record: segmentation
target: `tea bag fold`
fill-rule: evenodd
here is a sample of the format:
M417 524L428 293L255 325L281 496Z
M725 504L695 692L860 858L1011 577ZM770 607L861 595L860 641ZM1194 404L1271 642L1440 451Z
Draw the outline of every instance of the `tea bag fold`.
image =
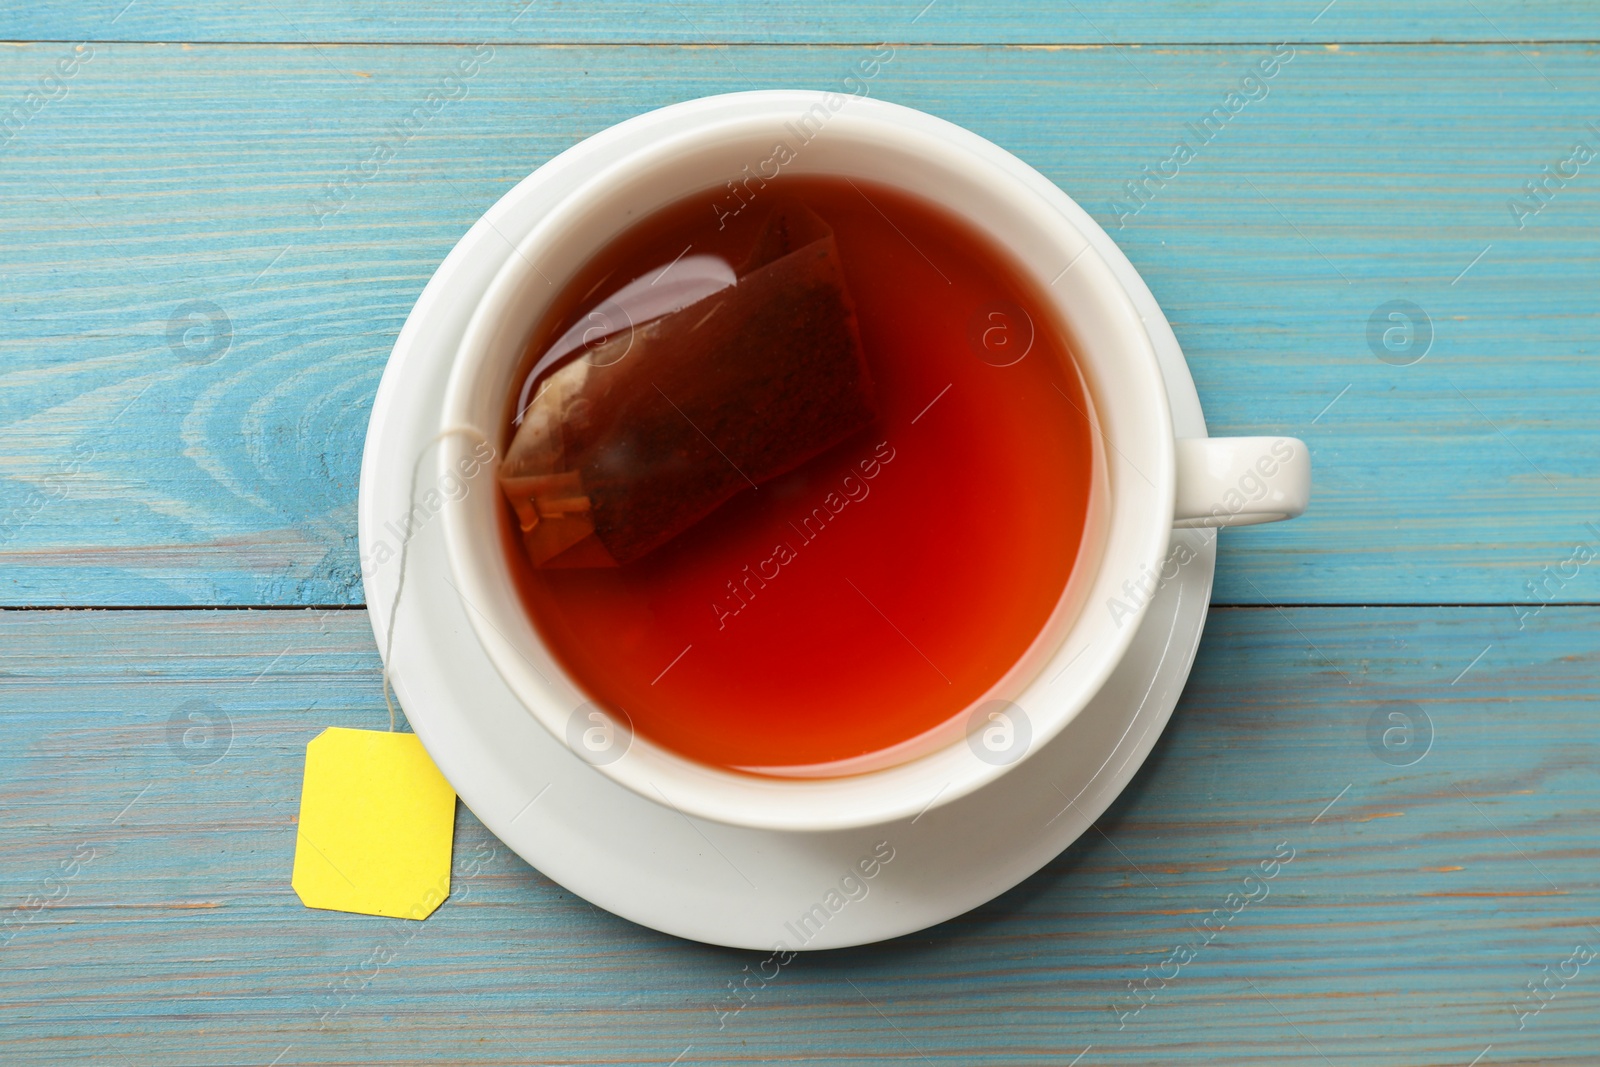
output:
M794 469L875 421L873 388L831 227L797 202L776 205L734 283L669 313L611 332L538 382L499 472L499 484L514 513L529 559L536 567L595 567L628 564L683 533L737 494Z

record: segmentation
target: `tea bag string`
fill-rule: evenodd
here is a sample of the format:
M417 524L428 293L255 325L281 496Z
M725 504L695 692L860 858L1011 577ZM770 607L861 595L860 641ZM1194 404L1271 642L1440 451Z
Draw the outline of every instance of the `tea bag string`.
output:
M392 696L391 675L392 653L397 621L408 568L409 546L418 525L411 522L422 464L433 448L447 437L457 434L465 434L485 444L489 444L487 435L479 428L470 425L446 427L433 436L420 450L412 467L407 500L406 531L401 543L396 591L391 603L386 630L382 672L383 695L389 716L389 732L397 732L396 708Z

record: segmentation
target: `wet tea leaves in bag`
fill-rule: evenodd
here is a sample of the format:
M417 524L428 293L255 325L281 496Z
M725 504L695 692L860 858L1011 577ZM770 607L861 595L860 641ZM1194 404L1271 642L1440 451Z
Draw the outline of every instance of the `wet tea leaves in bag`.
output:
M613 298L607 325L622 325L538 383L501 471L501 487L515 512L530 559L538 567L584 567L629 564L689 529L737 494L794 469L872 423L875 413L872 386L832 232L820 218L799 204L776 207L735 283L644 323L630 323L626 306Z

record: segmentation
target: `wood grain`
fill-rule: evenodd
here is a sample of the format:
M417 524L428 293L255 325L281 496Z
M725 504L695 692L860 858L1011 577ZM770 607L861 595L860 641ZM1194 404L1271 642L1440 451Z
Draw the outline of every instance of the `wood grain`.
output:
M101 44L0 150L0 221L15 238L0 249L0 294L9 327L0 343L0 603L89 605L324 604L360 601L353 509L365 422L386 355L417 293L457 237L513 182L576 140L640 111L694 96L761 85L836 85L859 57L851 48L499 47L444 110L319 225L319 202L470 48ZM1593 46L1307 46L1134 216L1118 219L1124 188L1237 86L1265 46L1063 50L901 47L871 86L874 94L944 115L1012 149L1080 200L1114 235L1151 284L1185 346L1214 433L1295 433L1311 442L1316 473L1312 510L1296 523L1224 534L1217 595L1222 603L1504 602L1540 600L1600 600L1594 568L1568 564L1576 544L1598 542L1596 502L1595 226L1600 223L1600 163L1578 171L1518 230L1507 201L1590 132L1600 91L1600 55ZM1431 351L1411 367L1382 363L1368 345L1369 317L1396 298L1420 305L1432 323ZM43 43L0 52L0 91L20 100L73 46Z
M358 605L354 504L366 420L388 350L424 282L460 234L516 180L579 139L643 110L708 93L771 86L837 87L873 41L897 43L871 93L948 117L1017 152L1081 202L1126 250L1174 321L1215 433L1294 433L1312 444L1317 479L1311 512L1292 524L1224 534L1213 615L1187 693L1150 763L1093 832L1015 891L934 931L880 946L799 958L737 1015L715 1011L761 957L680 942L601 913L524 865L461 809L452 899L424 924L306 911L288 888L304 744L324 727L387 725L366 615L356 610L0 611L0 1064L709 1064L754 1062L982 1064L1480 1064L1594 1062L1600 974L1591 962L1536 1014L1529 988L1600 937L1596 704L1600 609L1600 582L1580 545L1600 548L1595 287L1600 161L1550 186L1520 225L1508 204L1583 141L1600 149L1600 22L1590 0L1242 1L802 4L617 0L235 0L39 0L0 9L0 258L0 605ZM1157 166L1279 41L1298 42L1294 59L1135 214L1124 185ZM355 166L482 41L493 47L463 90L374 175L351 180ZM1420 363L1383 363L1369 342L1369 318L1397 299L1423 308L1433 342ZM1295 857L1210 941L1196 929L1285 846ZM1390 711L1429 722L1430 747L1417 763L1382 744ZM1171 971L1176 945L1200 946L1145 1004L1129 983ZM343 179L350 202L318 221L319 198Z
M953 0L860 0L831 4L777 4L738 0L675 0L664 4L630 0L426 0L401 5L372 0L240 0L224 7L192 0L41 0L0 13L0 36L20 40L252 41L264 42L523 43L833 43L844 42L1101 44L1276 42L1476 42L1593 40L1600 36L1595 11L1585 0L1417 0L1403 5L1372 0L1305 0L1295 3L1261 0L1225 4L1196 0L1108 0L1092 4L1044 0L980 5Z
M325 726L385 727L370 629L361 611L6 612L0 615L0 887L7 910L38 896L0 937L0 1060L7 1063L318 1064L636 1063L849 1062L1064 1065L1092 1044L1081 1064L1465 1064L1492 1044L1486 1063L1582 1062L1600 1020L1600 977L1592 963L1519 1031L1527 987L1583 943L1599 948L1594 709L1600 608L1551 607L1534 634L1518 634L1505 609L1233 609L1214 612L1190 686L1155 756L1096 830L1020 888L952 923L887 945L802 957L720 1029L712 1007L760 956L693 945L634 927L573 898L508 853L463 809L458 820L455 896L423 924L305 911L287 885L304 744ZM1264 862L1291 849L1294 858L1135 1015L1129 985L1165 959ZM1372 712L1398 699L1427 712L1433 746L1411 767L1383 763L1366 739ZM186 750L168 728L182 708L208 708L217 727ZM76 875L48 882L75 855Z

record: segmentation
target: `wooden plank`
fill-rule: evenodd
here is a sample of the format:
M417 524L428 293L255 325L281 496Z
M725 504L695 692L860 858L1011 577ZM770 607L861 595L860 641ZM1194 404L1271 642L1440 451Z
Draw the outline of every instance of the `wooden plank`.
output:
M949 0L872 0L836 5L775 5L747 1L676 0L668 5L629 0L429 0L397 6L373 0L245 0L225 7L193 0L41 0L0 14L0 36L21 40L249 41L254 42L539 43L834 43L843 42L1104 44L1157 42L1214 43L1277 41L1336 42L1472 42L1592 40L1600 35L1593 6L1581 0L1422 0L1402 5L1372 0L1315 0L1289 5L1265 0L1227 5L1191 0L1116 0L1088 5L1031 0L1003 5L972 5Z
M1214 433L1296 433L1312 443L1317 477L1311 512L1294 523L1224 535L1217 596L1223 602L1494 602L1597 599L1595 570L1573 561L1575 545L1594 544L1597 434L1594 285L1600 178L1585 166L1519 226L1507 203L1582 138L1599 147L1600 56L1593 46L1306 47L1207 145L1188 133L1269 50L1258 46L1141 49L900 48L872 85L874 94L944 115L1010 148L1074 195L1115 235L1163 303L1189 356ZM317 196L357 165L470 48L98 45L59 92L13 134L0 155L0 296L7 313L0 398L0 602L11 604L325 604L360 600L354 514L359 457L372 396L392 341L428 275L477 214L527 172L580 138L652 106L755 85L836 85L864 53L848 48L753 49L498 47L454 101L319 226ZM1414 366L1390 366L1369 347L1369 320L1394 299L1418 304L1431 321L1432 349ZM41 43L0 53L0 90L17 100L73 48ZM1181 136L1197 142L1196 156L1133 213L1125 185L1167 158ZM207 315L230 332L221 345Z
M1600 948L1594 826L1600 811L1592 712L1600 687L1592 667L1600 608L1550 607L1530 637L1500 609L1320 608L1216 611L1186 695L1149 765L1092 834L1015 891L957 921L890 944L796 959L740 1012L720 1019L712 1009L761 957L675 941L600 913L521 864L463 809L457 831L455 896L424 924L305 911L288 886L303 745L326 725L385 727L371 634L361 611L8 612L0 616L0 886L13 923L0 946L0 1060L9 1063L454 1063L722 1063L772 1061L1010 1064L1097 1064L1402 1062L1464 1065L1492 1044L1491 1062L1550 1062L1592 1054L1600 985L1592 963L1517 1029L1529 984L1557 971L1578 942ZM1410 767L1384 761L1368 739L1368 721L1395 700L1430 716L1432 748ZM197 706L227 717L206 748L170 743L173 712ZM1168 979L1138 1012L1127 984L1159 971ZM1239 891L1258 897L1225 921L1199 925ZM1243 879L1289 849L1294 857L1263 884ZM1194 959L1162 967L1177 944L1197 945Z

